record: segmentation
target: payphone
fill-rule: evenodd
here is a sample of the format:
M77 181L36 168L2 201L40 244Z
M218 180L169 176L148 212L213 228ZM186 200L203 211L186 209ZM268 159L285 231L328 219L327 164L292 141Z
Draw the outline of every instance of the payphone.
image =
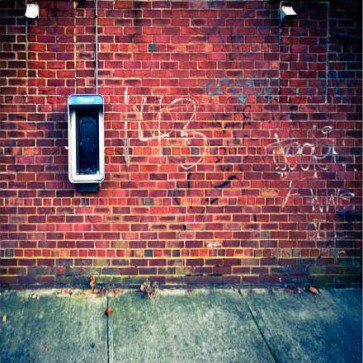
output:
M75 183L76 187L79 192L95 192L99 190L99 184L103 181L105 176L104 153L104 114L103 109L104 103L102 95L90 94L83 95L70 95L68 101L68 175L70 182Z

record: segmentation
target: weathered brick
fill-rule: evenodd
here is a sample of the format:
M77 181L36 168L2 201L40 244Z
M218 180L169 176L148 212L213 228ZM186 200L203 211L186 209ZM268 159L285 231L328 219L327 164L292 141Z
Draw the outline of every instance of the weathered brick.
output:
M171 0L99 2L99 91L105 98L105 131L106 177L98 193L81 196L67 179L67 95L74 93L95 93L94 62L94 14L91 8L78 7L76 19L72 2L59 0L55 9L53 2L42 8L37 28L30 28L27 61L25 35L10 1L0 4L3 42L0 63L1 78L0 185L0 256L5 262L0 281L10 285L76 283L94 268L106 282L136 284L148 276L162 283L278 283L281 276L292 282L292 275L309 278L302 273L309 267L311 277L321 276L324 282L355 281L360 277L361 247L361 101L361 8L358 0L351 0L332 5L330 11L325 3L298 3L299 20L278 24L276 3L266 0L198 2ZM83 31L74 35L68 31L75 25ZM60 8L64 17L61 23L56 20ZM47 30L51 23L55 30L51 35Z

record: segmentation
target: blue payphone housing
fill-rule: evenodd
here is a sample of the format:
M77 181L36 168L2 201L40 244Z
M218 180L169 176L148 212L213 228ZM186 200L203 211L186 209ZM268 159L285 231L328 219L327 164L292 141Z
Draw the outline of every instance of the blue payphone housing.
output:
M70 95L68 101L68 165L69 163L68 175L70 182L75 183L78 191L83 192L94 192L99 190L99 184L103 181L105 176L104 153L104 105L103 96L94 94L90 95Z

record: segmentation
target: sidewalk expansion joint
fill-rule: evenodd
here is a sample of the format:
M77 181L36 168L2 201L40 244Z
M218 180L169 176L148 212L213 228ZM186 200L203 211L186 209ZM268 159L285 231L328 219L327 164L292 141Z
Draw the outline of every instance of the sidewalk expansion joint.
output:
M238 292L245 304L257 329L263 340L272 358L275 363L278 363L279 361L273 349L269 343L268 342L256 318L247 300L243 295L239 289Z
M107 363L113 363L113 338L112 319L111 314L107 314L107 330L106 345ZM106 311L109 307L109 297L110 296L106 295Z

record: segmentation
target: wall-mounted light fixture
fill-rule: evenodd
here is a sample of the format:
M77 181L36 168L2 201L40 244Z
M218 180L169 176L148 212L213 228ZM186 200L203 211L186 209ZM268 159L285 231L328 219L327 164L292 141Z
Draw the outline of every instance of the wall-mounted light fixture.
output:
M25 17L31 19L35 19L39 18L39 5L37 4L26 4L26 8Z
M293 8L292 6L281 6L280 10L279 11L280 19L280 23L281 23L285 20L289 20L295 18L297 14Z
M99 185L104 179L105 175L104 152L104 130L103 97L99 95L94 95L85 94L83 95L70 95L68 102L68 150L69 170L68 175L71 182L76 184L76 189L80 192L95 192L99 190Z

